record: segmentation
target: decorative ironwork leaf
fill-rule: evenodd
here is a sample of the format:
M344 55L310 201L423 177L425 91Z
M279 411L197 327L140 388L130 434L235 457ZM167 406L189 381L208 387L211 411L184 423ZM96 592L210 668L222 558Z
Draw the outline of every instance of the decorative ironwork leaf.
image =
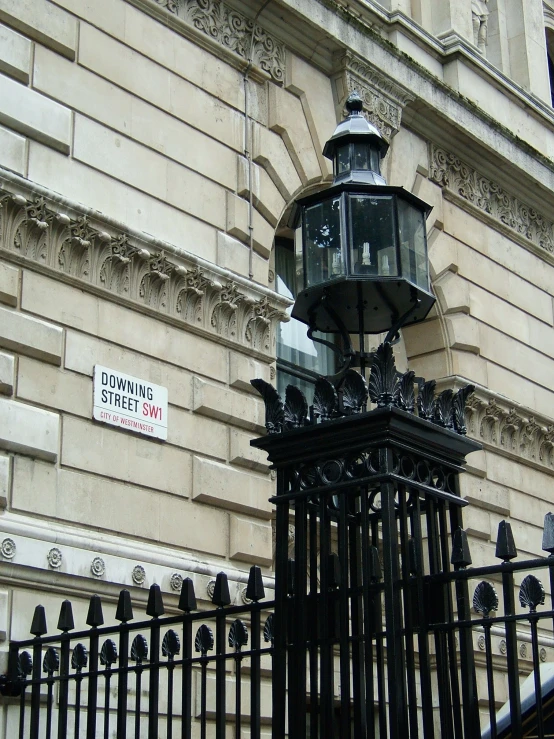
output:
M488 617L489 613L498 610L498 597L495 588L489 583L485 581L481 581L476 587L473 598L473 607L476 612L481 614L486 618Z
M253 379L251 382L252 386L260 393L264 401L265 407L265 422L266 428L269 434L281 433L284 422L284 410L281 397L273 386L262 379Z
M270 613L264 625L263 634L265 642L269 642L273 645L274 637L274 613Z
M308 407L306 399L300 389L293 385L289 384L286 389L284 412L284 424L287 429L300 427L304 425L308 411Z
M60 660L59 655L57 651L54 647L49 647L46 651L43 660L43 672L48 674L50 676L55 672L59 671Z
M431 380L418 386L418 391L417 404L419 417L426 419L431 419L434 411L434 392L436 384L436 380Z
M535 612L538 605L544 604L545 600L545 592L542 584L534 575L527 575L522 582L520 587L519 598L521 606L525 608L529 608L531 612Z
M197 631L195 639L195 650L205 656L207 652L212 650L214 645L214 638L212 630L206 624L202 624Z
M453 424L453 392L451 389L443 390L436 399L434 409L432 421L446 428L452 428Z
M131 647L131 660L141 665L143 661L147 659L148 655L148 644L146 638L141 634L137 634L133 640Z
M28 651L23 651L19 656L18 662L19 672L22 677L25 678L32 673L32 669L33 665L32 658Z
M116 645L114 641L110 639L106 639L103 644L101 649L100 656L100 661L102 665L110 666L116 662L118 657L117 649Z
M71 664L72 668L80 672L83 668L87 666L88 660L88 655L86 647L82 643L78 643L74 648L72 653Z
M162 654L167 657L171 659L172 658L180 653L180 640L178 635L175 631L170 629L165 633L162 643Z
M475 385L469 384L462 388L454 395L453 402L453 419L454 427L458 433L464 435L467 433L467 429L465 419L465 407L467 399L475 390Z
M401 375L398 383L394 403L398 407L411 413L413 413L415 406L415 400L414 383L415 371L409 371Z
M338 402L338 398L336 390L333 384L325 378L321 377L317 381L315 385L315 389L313 401L313 410L315 415L323 420L329 420L334 414L337 408Z
M238 652L240 651L242 647L248 644L248 632L245 624L241 619L236 619L231 625L228 638L228 644Z
M369 398L380 407L393 404L398 392L399 377L396 369L394 355L390 342L384 342L378 348L374 355L371 367L371 373L369 383Z
M344 412L348 415L360 412L363 405L367 402L368 396L368 390L364 379L362 375L354 370L349 369L345 374L341 387L342 395L342 405Z

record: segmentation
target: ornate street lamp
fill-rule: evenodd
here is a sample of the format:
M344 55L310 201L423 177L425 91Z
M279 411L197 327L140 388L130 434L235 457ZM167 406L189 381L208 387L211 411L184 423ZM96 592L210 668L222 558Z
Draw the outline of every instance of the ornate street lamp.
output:
M380 161L389 146L376 128L366 121L361 113L363 106L361 98L354 92L347 100L348 117L341 122L325 146L323 154L334 162L334 178L332 187L298 200L296 204L297 252L297 295L292 315L309 326L309 336L314 331L340 333L350 349L344 353L354 355L347 335L359 333L363 367L363 335L390 331L389 342L403 324L424 320L436 299L430 291L425 220L431 209L429 205L401 187L387 186L380 172Z

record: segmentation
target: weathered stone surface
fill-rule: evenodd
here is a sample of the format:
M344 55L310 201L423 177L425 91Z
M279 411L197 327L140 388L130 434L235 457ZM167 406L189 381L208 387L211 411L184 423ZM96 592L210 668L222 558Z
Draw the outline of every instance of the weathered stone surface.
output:
M58 415L39 408L35 408L29 405L2 398L0 398L0 449L18 452L40 458L54 461L58 458L59 435L60 420Z
M24 174L26 169L26 139L12 131L6 129L0 126L0 149L3 153L3 166L19 174Z
M13 393L15 369L15 361L13 355L6 354L2 352L0 354L0 394L9 395Z
M69 372L65 372L60 369L26 357L20 357L18 365L18 374L17 397L52 409L64 411L87 418L92 418L92 380L86 377Z
M71 59L75 58L77 22L74 17L46 0L0 0L0 20L13 27L25 34Z
M229 457L229 461L233 464L263 472L267 472L269 468L269 464L267 461L267 455L262 451L250 446L250 441L257 436L242 432L235 428L229 428L229 435L230 446Z
M32 45L29 40L0 23L0 71L1 71L27 84L29 80L31 61L31 53Z
M2 103L0 110L0 123L66 154L70 152L72 122L70 110L7 77L0 75L0 99Z
M262 402L250 396L246 396L229 390L222 386L218 386L194 377L193 386L193 409L197 412L225 422L262 433L265 428L264 424L265 412Z
M0 508L4 508L7 506L11 482L11 457L0 453Z
M16 306L19 294L20 276L20 269L3 262L0 262L0 302L4 303L11 306ZM2 137L2 131L0 128L0 141Z
M127 432L114 430L99 423L66 416L64 420L62 439L62 464L83 472L88 472L185 497L190 494L191 455L183 450L173 446L144 438Z
M10 309L0 308L0 346L29 356L35 357L54 364L60 364L62 353L63 331L62 329L49 323Z
M272 507L267 499L273 494L273 484L266 476L247 474L233 467L195 456L193 466L193 499L205 503L221 508L238 511L266 519L271 516Z
M255 360L245 355L237 353L230 353L229 378L229 384L233 387L237 389L252 393L257 397L257 392L250 383L251 379L261 378L268 382L271 380L271 371L269 365Z
M229 555L231 559L236 559L253 564L267 566L271 564L272 558L272 529L271 524L263 524L239 517L231 514L230 519L230 544Z

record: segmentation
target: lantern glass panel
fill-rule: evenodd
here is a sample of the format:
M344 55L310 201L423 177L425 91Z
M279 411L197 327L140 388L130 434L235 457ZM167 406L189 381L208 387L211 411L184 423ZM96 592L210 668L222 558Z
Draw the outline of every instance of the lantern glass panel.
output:
M305 286L310 287L346 274L346 267L341 238L341 197L336 197L306 208L304 215L305 243Z
M351 272L356 275L397 276L396 244L394 227L393 204L393 198L389 196L357 195L349 195L350 207L351 247Z
M425 222L424 213L407 202L398 197L399 238L402 269L402 276L424 289L429 290L429 284Z
M337 174L341 174L344 172L348 172L350 168L350 143L345 146L341 146L337 151Z
M370 147L366 144L353 144L353 169L358 170L370 170L370 156L371 152Z

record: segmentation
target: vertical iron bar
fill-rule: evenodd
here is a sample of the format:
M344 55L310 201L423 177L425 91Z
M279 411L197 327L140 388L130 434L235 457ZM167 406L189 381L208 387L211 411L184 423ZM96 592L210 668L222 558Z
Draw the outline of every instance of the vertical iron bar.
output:
M40 640L38 637L34 640L33 649L33 659L31 698L31 711L30 734L30 739L39 739L40 711L40 685L42 661L42 649Z
M418 725L418 715L414 642L414 633L410 576L410 559L408 537L408 522L407 499L410 491L403 486L399 486L398 494L399 498L400 550L401 554L401 574L403 586L404 619L406 638L406 662L409 722L410 728L410 739L415 739L419 736Z
M414 501L414 514L412 518L412 534L415 543L416 571L416 580L419 628L418 639L418 650L419 654L422 704L422 714L423 732L425 739L434 739L435 733L434 726L433 695L431 679L431 671L429 651L429 631L425 603L423 546L422 513L420 496L417 492Z
M206 710L207 688L207 663L208 661L207 657L203 657L201 665L201 704L200 708L201 730L201 739L206 739Z
M356 515L352 515L349 525L349 550L351 601L352 655L352 696L354 727L354 739L366 739L366 712L364 708L365 696L363 621L363 607L361 557L361 528L362 526L359 499L364 496L364 492L359 491L356 496L349 497L350 501L355 502L358 509Z
M59 685L58 701L59 705L58 710L58 739L67 739L68 698L69 690L70 641L70 637L68 633L63 633L60 637L60 667L59 676L60 680Z
M291 666L294 671L294 686L289 686L289 732L297 739L306 739L306 678L307 656L306 652L307 640L307 560L307 504L305 498L295 501L295 570L294 619L293 652Z
M251 683L250 729L251 739L260 739L261 723L261 675L260 642L261 616L259 603L252 603L251 628L251 646L252 650L250 679Z
M110 687L111 677L112 671L110 666L108 665L105 670L104 674L105 678L105 691L104 714L104 739L109 739L110 710Z
M344 491L339 497L338 549L340 572L339 599L339 641L340 645L339 658L340 682L340 733L341 739L350 739L350 684L351 664L350 660L349 617L348 544L347 497Z
M373 601L373 617L376 647L377 698L378 702L379 726L379 739L388 738L387 723L387 705L385 685L384 645L382 609L382 593L380 589L375 594ZM372 522L372 541L374 546L378 546L379 542L378 533L378 523L375 517Z
M51 739L52 724L53 702L53 693L54 677L50 673L47 685L47 705L46 728L46 739Z
M516 625L515 621L505 623L506 639L506 650L508 685L508 693L510 705L510 712L512 739L522 739L521 704L520 700L519 677ZM515 615L514 577L513 573L503 568L502 575L503 595L505 616Z
M223 607L218 607L216 615L216 693L215 699L216 705L216 739L224 739L226 730L226 694L225 671L226 667L225 656L226 649L225 616L225 612ZM153 736L152 739L157 739Z
M391 739L405 739L409 734L407 711L405 676L404 641L402 631L401 595L399 589L398 536L395 503L396 490L393 483L385 480L380 484L384 567L384 593L386 620L387 678L389 690L389 722ZM379 453L379 468L381 473L392 474L394 466L392 448L380 448Z
M281 739L285 736L286 720L287 636L286 632L287 620L287 589L288 543L289 507L288 502L284 501L276 504L276 553L275 576L275 620L273 656L272 701L273 712L272 735L273 739ZM277 495L282 494L286 491L286 472L278 469L277 476Z
M128 672L129 650L129 628L126 622L120 625L119 654L118 691L117 714L117 739L126 739L127 715Z
M334 609L335 600L330 588L329 568L322 564L320 568L320 596L321 600L320 617L320 630L321 650L320 663L321 668L319 704L321 735L321 739L332 739L333 735L334 674L333 667L333 648L330 629L331 609ZM329 562L330 552L330 525L328 505L329 498L321 494L319 502L320 536L320 563Z
M184 614L183 619L183 654L182 677L182 739L191 739L192 733L192 666L191 662L192 654L192 621L189 614Z
M235 737L241 737L241 670L242 658L239 651L237 652L235 658L235 673L236 677L235 686Z
M496 706L495 698L494 679L492 657L491 628L490 624L484 623L485 645L486 669L487 679L488 701L490 725L490 739L497 739Z
M80 729L80 715L81 693L81 688L82 678L80 674L76 678L76 691L75 708L75 712L74 735L75 739L79 739Z
M135 739L141 739L140 735L141 733L141 712L142 672L143 668L141 663L138 663L136 669L136 685L135 708Z
M452 739L452 716L450 694L448 681L449 677L447 663L446 637L443 631L436 631L434 635L436 655L440 723L441 727L441 736L445 739ZM430 574L440 573L441 567L439 532L437 526L437 504L434 498L426 496L428 545L430 569ZM445 617L444 609L443 588L440 584L440 596L433 595L433 605L439 605L441 618Z
M544 739L544 729L543 716L542 695L540 669L539 649L538 638L537 623L539 616L535 613L531 613L529 618L531 630L532 651L534 678L535 698L537 725L537 739Z
M160 648L160 625L158 617L154 617L151 622L150 633L151 644L150 651L149 695L148 724L148 739L159 739L158 733L159 715L159 674L160 670L159 666Z
M362 489L360 497L360 515L362 571L364 654L366 727L368 739L375 739L375 709L373 663L373 635L376 629L373 616L373 600L370 594L370 537L369 524L368 493L367 489Z
M173 735L173 693L174 671L173 657L168 658L168 665L167 669L168 673L168 685L167 708L167 739L172 739Z
M25 727L25 690L26 686L24 682L23 684L20 697L19 727L19 739L24 739Z
M309 616L311 637L309 643L310 694L310 737L318 737L318 675L319 671L318 656L318 643L320 627L318 616L318 607L321 602L318 592L318 568L317 555L318 551L317 532L317 515L314 507L310 505L309 514L309 556L310 560L309 597ZM320 554L320 571L327 566L328 560L324 559Z
M93 627L90 631L89 650L89 658L88 662L89 670L88 685L87 708L87 726L86 739L96 739L96 725L98 690L98 667L99 645L99 638L97 628Z

